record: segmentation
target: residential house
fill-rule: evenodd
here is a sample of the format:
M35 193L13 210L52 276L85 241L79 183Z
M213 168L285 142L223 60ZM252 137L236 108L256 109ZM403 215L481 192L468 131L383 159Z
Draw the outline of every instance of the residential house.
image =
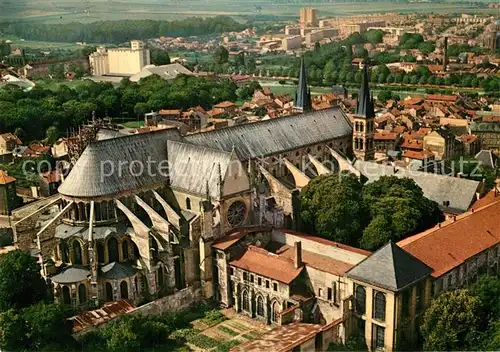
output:
M423 139L423 149L427 151L431 151L435 155L436 159L441 160L448 160L453 158L455 154L457 147L457 141L455 136L448 127L442 127L435 130L427 135Z

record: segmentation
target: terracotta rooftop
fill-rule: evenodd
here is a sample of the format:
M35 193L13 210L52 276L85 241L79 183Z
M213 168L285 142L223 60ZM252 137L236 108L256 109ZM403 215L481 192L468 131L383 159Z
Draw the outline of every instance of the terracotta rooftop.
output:
M493 189L490 191L484 196L478 200L472 205L470 209L475 211L486 206L496 202L500 200L500 191L495 189Z
M182 110L176 109L171 110L163 109L159 111L159 115L180 115Z
M58 170L54 170L52 171L43 173L42 176L48 183L57 183L61 181L61 178L59 173Z
M393 132L385 132L380 133L375 133L375 137L374 135L375 140L396 140L398 134Z
M16 181L16 178L9 176L7 172L3 170L0 170L0 184L4 184L3 185L11 183Z
M352 268L355 265L336 260L332 258L308 251L301 249L302 257L302 262L307 266L309 266L320 271L325 272L339 276L343 276L345 272ZM294 247L286 245L281 245L279 249L275 253L288 259L293 260L294 256Z
M414 159L423 160L426 158L430 158L434 157L434 154L432 152L428 151L417 151L407 150L403 152L403 157Z
M232 260L229 264L231 265L281 282L287 284L291 283L301 272L303 268L295 269L293 261L289 259L267 251L265 249L250 245L238 259Z
M225 101L220 103L219 103L213 106L215 108L227 108L235 106L234 103L233 103L229 101Z
M414 256L434 270L432 276L436 278L441 276L460 265L470 258L500 243L500 222L497 217L500 212L500 198L499 200L476 210L472 210L466 213L456 216L455 220L448 220L426 231L398 242L398 246Z
M76 316L70 318L67 320L73 321L73 328L72 332L75 333L83 331L93 327L95 327L105 323L130 311L136 308L135 307L130 300L118 300L120 301L109 302L105 303L103 307L95 310L84 312Z
M428 94L426 99L430 101L439 101L452 102L456 102L457 100L457 96L455 95L444 95Z
M295 323L284 325L271 330L264 334L258 339L249 341L231 349L230 352L262 352L260 351L273 352L291 351L296 347L309 340L317 334L330 328L337 324L340 324L341 320L326 325L299 323L295 322Z
M292 230L284 229L279 229L280 232L291 234L298 237L308 240L323 244L332 246L349 251L367 256L372 253L369 251L354 247L343 244L329 240L319 237L298 232Z
M401 146L401 148L411 149L422 150L423 148L423 142L422 140L414 139L405 139Z
M459 137L459 139L464 143L472 143L477 140L478 137L475 135L471 135L465 134Z
M423 99L419 97L411 97L411 98L403 100L401 103L403 105L408 106L417 105L423 102Z

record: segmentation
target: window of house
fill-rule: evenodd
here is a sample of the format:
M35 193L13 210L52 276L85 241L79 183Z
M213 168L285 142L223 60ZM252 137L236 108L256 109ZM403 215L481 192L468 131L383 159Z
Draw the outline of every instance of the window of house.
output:
M417 312L421 312L423 310L424 306L424 281L423 283L422 281L417 284L417 297L416 308Z
M266 280L266 288L270 289L268 288L270 288L270 284L269 280Z
M328 300L332 300L332 288L328 288L327 291L327 298Z
M230 267L229 270L230 275L234 275L234 268Z
M373 326L373 330L374 338L373 337L374 345L374 349L384 349L385 343L385 328L374 324Z
M318 288L318 297L322 297L322 288Z
M402 306L403 304L402 310L403 316L407 317L410 316L411 302L411 287L410 289L406 289L403 293L402 300Z
M273 289L274 291L278 291L278 284L277 283L273 283Z
M258 316L264 316L264 302L262 296L258 296L257 299L257 308L256 312Z
M191 210L191 202L190 198L186 198L186 208L187 210Z
M261 286L262 284L262 279L259 277L257 280L258 285Z
M245 290L242 295L242 306L243 310L248 311L250 310L249 303L249 296L247 291Z
M356 304L355 308L356 312L360 314L364 314L365 313L366 303L366 292L364 287L360 285L356 285L355 296L355 300Z
M385 296L386 295L381 292L376 292L374 298L374 306L375 308L373 313L373 317L378 320L381 321L385 321L386 300Z
M243 279L244 281L248 281L248 276L247 272L243 272Z
M254 281L254 276L252 273L250 276L250 282L253 283Z

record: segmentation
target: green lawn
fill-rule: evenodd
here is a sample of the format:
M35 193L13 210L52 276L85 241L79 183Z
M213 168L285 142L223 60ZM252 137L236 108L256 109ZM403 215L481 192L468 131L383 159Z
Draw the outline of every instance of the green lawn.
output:
M144 126L144 121L131 121L123 123L120 124L127 128L139 128L143 126Z

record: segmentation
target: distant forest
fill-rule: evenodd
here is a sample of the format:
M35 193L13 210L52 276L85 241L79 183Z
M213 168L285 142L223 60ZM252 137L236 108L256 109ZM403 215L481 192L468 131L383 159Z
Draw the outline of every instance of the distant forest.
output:
M231 31L243 30L246 26L227 16L215 16L217 17L205 18L192 17L183 20L173 21L135 20L102 21L90 23L81 23L77 22L62 24L24 23L20 22L0 24L0 31L23 38L27 40L61 42L113 43L117 44L136 39L144 39L163 36L195 36L209 34L216 34Z

